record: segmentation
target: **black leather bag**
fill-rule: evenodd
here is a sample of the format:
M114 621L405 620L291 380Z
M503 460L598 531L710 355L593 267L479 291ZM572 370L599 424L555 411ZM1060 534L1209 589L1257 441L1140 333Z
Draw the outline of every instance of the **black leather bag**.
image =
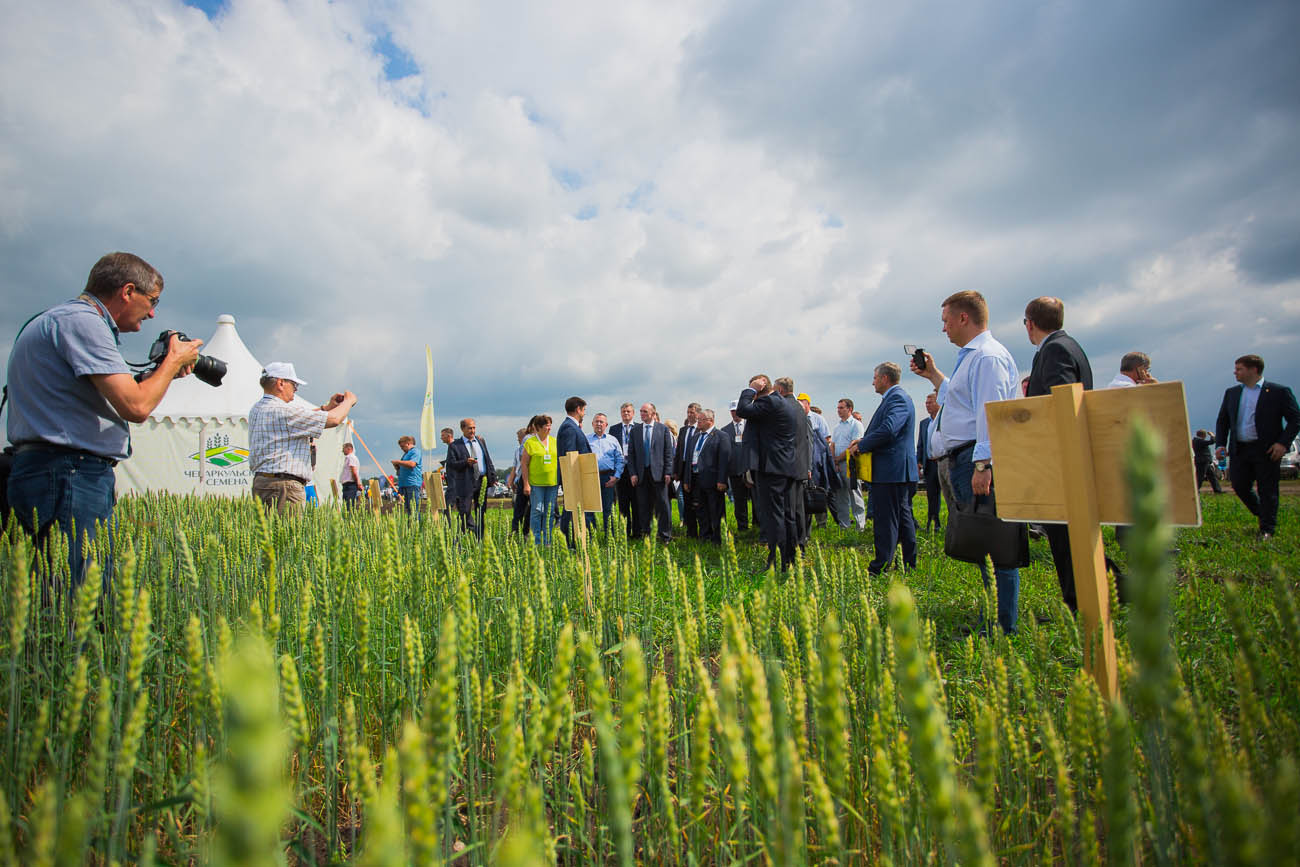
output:
M804 491L806 513L810 515L824 514L828 508L828 494L826 489L820 486L807 484Z
M994 506L987 502L987 497L977 496L974 503L951 513L945 533L944 553L954 559L976 564L983 563L986 556L990 558L996 568L1012 568L1029 565L1027 524L1004 521L997 518Z

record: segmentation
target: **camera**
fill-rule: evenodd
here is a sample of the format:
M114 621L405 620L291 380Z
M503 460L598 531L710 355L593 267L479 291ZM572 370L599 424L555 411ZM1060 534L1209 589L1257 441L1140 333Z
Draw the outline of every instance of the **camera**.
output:
M148 366L134 377L138 380L142 380L158 368L169 352L170 339L175 336L184 342L190 342L190 338L182 332L168 330L162 332L150 347L148 355ZM209 356L200 355L193 368L193 373L199 380L212 387L219 386L227 371L227 364L222 360Z
M905 352L911 356L913 362L916 366L918 370L926 370L925 350L914 345L906 344L904 347Z

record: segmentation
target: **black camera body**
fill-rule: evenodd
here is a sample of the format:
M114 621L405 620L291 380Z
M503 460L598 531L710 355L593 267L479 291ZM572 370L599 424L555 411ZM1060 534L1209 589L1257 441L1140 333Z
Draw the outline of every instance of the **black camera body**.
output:
M137 381L142 380L158 368L168 353L171 339L174 335L184 342L190 342L190 338L182 332L167 330L161 333L151 346L148 353L149 365L146 369L136 375ZM227 366L224 361L210 356L200 355L193 368L194 376L209 386L216 387L220 385L227 371Z
M924 371L927 366L925 358L925 349L907 343L904 347L906 353L911 356L913 362L918 370Z

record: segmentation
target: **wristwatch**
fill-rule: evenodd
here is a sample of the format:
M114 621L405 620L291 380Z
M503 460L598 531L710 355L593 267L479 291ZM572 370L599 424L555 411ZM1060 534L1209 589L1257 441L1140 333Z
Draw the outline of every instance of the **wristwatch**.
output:
M990 471L992 468L991 462L985 461L977 461L973 463L975 472L981 472Z

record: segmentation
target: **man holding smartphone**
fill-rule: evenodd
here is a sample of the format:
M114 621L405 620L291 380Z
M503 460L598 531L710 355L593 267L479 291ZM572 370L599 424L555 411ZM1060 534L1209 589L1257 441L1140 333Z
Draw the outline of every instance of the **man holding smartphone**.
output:
M1018 398L1020 376L1013 357L988 329L988 307L981 293L968 290L951 294L941 305L942 329L952 343L960 348L951 378L938 371L930 354L921 350L920 364L914 356L909 366L912 372L929 380L938 390L939 411L930 440L930 455L940 461L940 483L950 515L979 496L993 500L993 474L988 426L984 406L987 402ZM1006 633L1015 633L1018 616L1019 568L995 568L998 622ZM990 582L986 564L979 565L986 586Z

